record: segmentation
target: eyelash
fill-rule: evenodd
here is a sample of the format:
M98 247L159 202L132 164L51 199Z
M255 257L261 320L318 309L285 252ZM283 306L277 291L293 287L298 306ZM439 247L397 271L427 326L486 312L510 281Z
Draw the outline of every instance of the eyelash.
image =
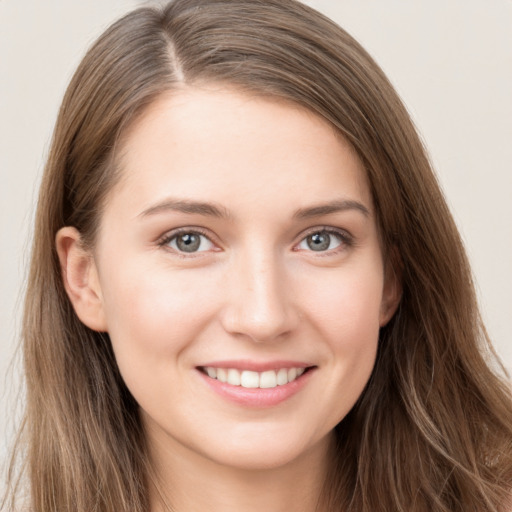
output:
M195 257L205 251L187 253L183 251L176 250L167 246L172 242L172 241L181 235L187 234L198 235L203 236L213 244L215 245L215 242L212 241L211 235L204 230L200 228L194 227L187 227L183 228L180 228L173 231L164 235L157 243L159 247L165 248L171 251L179 257L186 258Z
M306 252L317 253L316 255L321 257L324 256L336 255L346 249L355 245L355 241L353 236L345 230L334 228L330 226L321 226L310 229L302 236L298 244L294 245L296 247L305 241L310 236L317 234L325 234L337 237L340 241L340 245L336 248L324 251L315 251L311 250ZM293 250L299 250L298 248Z
M306 240L311 235L324 233L336 237L340 240L340 245L334 249L323 251L315 251L311 250L305 252L318 253L317 256L325 256L337 254L345 249L354 246L354 237L346 231L326 226L311 228L303 235L298 243L294 245L294 251L300 251L296 247ZM180 257L185 258L195 257L205 251L185 253L186 252L173 249L167 246L180 235L187 234L199 235L204 237L215 245L211 238L211 235L201 228L193 227L186 227L177 229L163 236L157 243L159 247L167 248Z

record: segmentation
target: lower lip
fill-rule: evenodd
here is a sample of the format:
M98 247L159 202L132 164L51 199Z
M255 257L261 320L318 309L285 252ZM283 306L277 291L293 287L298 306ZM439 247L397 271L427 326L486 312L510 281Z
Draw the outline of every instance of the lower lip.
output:
M300 391L307 383L314 372L314 367L310 369L290 383L272 388L245 388L241 386L236 386L211 378L200 370L197 370L204 381L209 387L219 395L237 404L248 407L265 408L277 405L287 400Z

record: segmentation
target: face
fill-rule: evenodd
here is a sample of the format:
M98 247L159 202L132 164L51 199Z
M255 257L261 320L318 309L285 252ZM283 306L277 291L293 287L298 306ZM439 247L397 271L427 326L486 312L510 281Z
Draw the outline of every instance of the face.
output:
M335 425L346 415L361 394L374 366L380 327L390 319L396 305L396 284L386 277L372 201L362 164L350 146L322 119L294 105L248 96L229 89L187 89L159 98L134 125L124 139L121 161L122 178L112 191L103 214L88 283L98 300L97 312L81 315L85 322L108 331L124 381L139 404L150 442L164 444L169 452L185 452L226 465L241 467L276 467L323 450Z

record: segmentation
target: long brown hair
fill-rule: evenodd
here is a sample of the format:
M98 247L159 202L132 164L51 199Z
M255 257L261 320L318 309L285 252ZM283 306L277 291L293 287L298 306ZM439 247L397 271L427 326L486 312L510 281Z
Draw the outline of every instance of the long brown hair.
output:
M119 175L115 151L120 137L141 112L163 92L187 85L215 82L228 84L246 92L294 102L325 118L352 144L365 166L371 187L383 244L401 278L403 295L399 309L388 325L381 330L376 364L368 385L352 411L338 424L333 468L322 499L326 510L363 512L392 511L424 512L503 511L512 483L512 403L508 386L502 377L479 314L469 265L458 233L418 135L400 99L376 63L352 37L321 14L293 0L176 0L163 9L143 8L130 13L110 27L90 49L72 79L61 107L40 192L22 332L27 396L21 456L25 459L30 489L30 508L35 512L147 512L149 468L138 407L120 377L107 334L91 331L78 320L64 291L54 241L57 230L69 224L78 228L85 243L93 246L103 204Z

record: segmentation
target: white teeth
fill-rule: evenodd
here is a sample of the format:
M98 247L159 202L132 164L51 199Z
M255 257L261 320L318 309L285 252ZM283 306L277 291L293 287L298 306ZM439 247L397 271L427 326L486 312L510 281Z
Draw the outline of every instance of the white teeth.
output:
M217 376L216 375L217 380L218 380L222 382L227 382L227 370L223 368L219 368L216 370Z
M245 370L241 371L237 369L230 368L230 369L223 368L205 367L204 370L209 377L234 386L241 386L245 388L262 388L266 389L284 385L295 380L305 372L305 368L282 368L276 371L270 370L262 372L258 372Z
M266 371L261 373L260 376L260 388L273 388L277 386L277 377L276 372L271 370L272 371Z
M284 368L281 368L277 373L277 385L283 385L288 383L288 370Z
M258 372L250 371L242 371L241 376L241 386L247 388L258 388L260 383L260 378Z
M241 378L240 373L238 370L234 369L229 369L227 373L227 381L230 385L239 386L241 383Z

